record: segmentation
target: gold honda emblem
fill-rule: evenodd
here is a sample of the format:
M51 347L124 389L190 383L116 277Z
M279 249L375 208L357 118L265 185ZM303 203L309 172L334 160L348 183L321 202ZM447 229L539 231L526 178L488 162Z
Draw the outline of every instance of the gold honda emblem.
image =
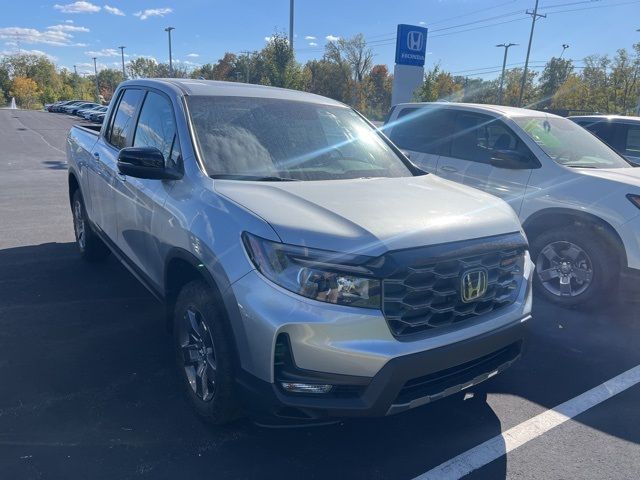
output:
M488 284L488 275L486 270L482 269L465 272L462 277L461 286L461 296L463 302L470 302L479 299L486 293Z

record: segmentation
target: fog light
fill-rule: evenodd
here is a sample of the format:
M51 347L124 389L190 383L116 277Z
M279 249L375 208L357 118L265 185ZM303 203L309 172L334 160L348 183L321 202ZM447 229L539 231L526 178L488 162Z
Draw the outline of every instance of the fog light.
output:
M332 389L332 385L324 384L312 384L292 382L281 382L282 388L288 392L297 393L303 393L324 394L330 392Z

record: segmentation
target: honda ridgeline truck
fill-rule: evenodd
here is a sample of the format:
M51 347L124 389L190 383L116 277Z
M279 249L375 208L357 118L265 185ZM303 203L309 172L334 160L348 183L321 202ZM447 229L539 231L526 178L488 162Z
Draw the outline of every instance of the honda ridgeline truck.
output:
M68 136L69 194L78 248L85 260L102 260L111 252L166 306L168 323L175 339L175 356L189 397L199 413L214 424L234 419L242 409L287 422L320 422L347 416L382 416L402 412L474 385L505 369L520 356L525 327L530 318L532 265L525 236L512 209L498 198L421 171L356 111L330 99L302 92L236 83L170 79L128 81L118 86L102 127L73 126Z

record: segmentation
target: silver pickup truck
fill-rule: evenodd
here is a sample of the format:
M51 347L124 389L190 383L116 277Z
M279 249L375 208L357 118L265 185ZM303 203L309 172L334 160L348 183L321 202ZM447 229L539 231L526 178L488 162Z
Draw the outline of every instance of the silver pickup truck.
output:
M186 391L199 414L215 424L230 421L244 411L285 422L323 422L346 416L389 415L422 405L480 382L507 368L520 356L527 321L530 317L532 267L526 240L515 213L499 198L419 171L389 140L351 108L330 99L302 92L235 83L167 79L126 81L118 87L100 130L77 126L68 134L69 194L79 252L88 261L102 260L112 252L166 307L166 320L175 338L175 355Z

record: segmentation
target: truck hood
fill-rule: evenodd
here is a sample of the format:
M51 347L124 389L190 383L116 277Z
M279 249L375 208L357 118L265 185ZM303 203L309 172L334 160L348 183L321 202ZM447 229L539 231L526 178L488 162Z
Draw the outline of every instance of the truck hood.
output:
M576 171L584 175L597 178L601 178L609 181L636 187L640 187L640 167L633 168L602 169L592 169L576 168Z
M520 231L520 224L513 210L502 200L477 190L430 175L417 177L289 182L276 183L214 180L214 189L220 194L245 207L269 223L284 243L347 253L355 253L376 256L392 250L444 243Z

